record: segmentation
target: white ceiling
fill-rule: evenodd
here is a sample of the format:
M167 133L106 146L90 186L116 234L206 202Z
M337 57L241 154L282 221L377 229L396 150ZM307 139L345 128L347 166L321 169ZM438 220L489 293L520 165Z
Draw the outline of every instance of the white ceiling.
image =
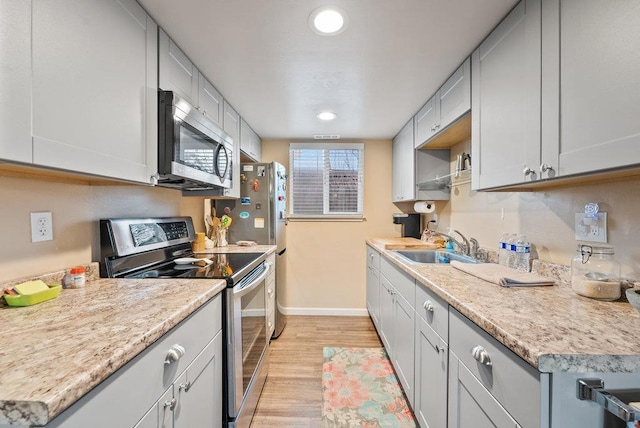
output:
M143 6L262 138L309 139L315 134L338 134L343 138L392 138L515 4L516 0L181 0L139 0ZM307 19L314 9L327 5L338 6L349 14L349 24L345 31L335 36L319 36L310 29ZM339 116L333 122L323 123L315 115L322 110L332 110Z

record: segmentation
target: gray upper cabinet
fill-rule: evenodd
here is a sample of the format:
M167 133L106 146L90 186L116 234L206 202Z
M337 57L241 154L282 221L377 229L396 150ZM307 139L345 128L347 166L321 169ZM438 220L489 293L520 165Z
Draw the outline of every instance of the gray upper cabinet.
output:
M0 158L10 160L28 163L32 163L31 120L31 10L31 3L23 0L3 0L0 4L0 66L0 115Z
M206 116L219 126L222 127L222 120L224 109L223 102L223 98L219 91L206 79L202 73L198 73L198 101L197 108Z
M196 66L161 28L159 34L159 89L174 91L220 127L222 127L223 105L223 98L219 91L215 88L197 68Z
M402 129L393 140L392 163L392 193L393 191L392 200L394 202L407 201L414 200L416 191L415 182L415 167L414 134L414 123L412 118Z
M32 109L33 164L138 182L148 183L157 170L157 26L135 0L104 1L61 0L43 0L33 2L32 25Z
M253 160L257 162L260 162L262 158L262 143L260 138L257 133L255 133L245 120L241 118L240 125L240 150L248 156Z
M421 109L414 117L415 123L415 147L417 148L423 145L450 125L470 110L471 106L471 69L470 58L467 58L464 62L448 79L425 105Z
M640 87L637 83L640 72L640 58L638 51L640 36L640 9L636 0L623 0L612 2L593 0L550 0L543 3L543 71L552 70L549 75L543 74L543 164L558 165L557 176L585 173L640 164Z
M472 54L472 151L473 155L472 182L473 189L484 189L526 182L540 178L537 172L540 164L541 142L541 0L522 0Z
M224 196L230 198L240 198L240 116L226 100L224 102L223 127L224 131L232 138L234 145L232 164L232 187L229 189L224 189Z

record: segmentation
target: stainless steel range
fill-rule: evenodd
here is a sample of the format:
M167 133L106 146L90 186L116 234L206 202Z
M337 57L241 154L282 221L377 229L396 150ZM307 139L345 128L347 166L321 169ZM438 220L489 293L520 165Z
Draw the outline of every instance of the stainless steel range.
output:
M227 287L223 295L223 341L225 348L223 365L226 381L224 386L227 414L224 423L231 427L248 427L250 423L266 378L268 362L268 339L267 335L265 279L271 268L264 253L207 254L207 258L213 262L207 265L180 264L181 259L195 256L191 249L191 242L196 237L191 217L173 217L168 218L125 218L100 220L101 250L100 272L102 277L122 278L171 278L226 279Z

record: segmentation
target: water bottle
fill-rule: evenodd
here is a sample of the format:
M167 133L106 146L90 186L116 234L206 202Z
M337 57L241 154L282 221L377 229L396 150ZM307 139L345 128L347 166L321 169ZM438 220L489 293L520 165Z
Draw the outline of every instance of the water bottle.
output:
M515 268L516 262L516 245L518 238L516 234L511 234L507 242L507 257L506 255L507 261L506 266L511 268Z
M516 251L515 264L514 268L519 271L530 272L530 243L526 239L525 235L520 235L516 243Z
M498 247L498 260L500 265L506 266L507 264L508 256L507 243L509 238L509 234L505 232L506 233L503 233L499 240Z

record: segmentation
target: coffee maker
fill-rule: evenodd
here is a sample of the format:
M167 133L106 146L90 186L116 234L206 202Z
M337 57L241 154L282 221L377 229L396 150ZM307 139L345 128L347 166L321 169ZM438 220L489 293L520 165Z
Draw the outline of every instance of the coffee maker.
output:
M420 218L420 214L415 214L393 213L393 224L402 224L402 237L411 237L419 239L421 238Z

